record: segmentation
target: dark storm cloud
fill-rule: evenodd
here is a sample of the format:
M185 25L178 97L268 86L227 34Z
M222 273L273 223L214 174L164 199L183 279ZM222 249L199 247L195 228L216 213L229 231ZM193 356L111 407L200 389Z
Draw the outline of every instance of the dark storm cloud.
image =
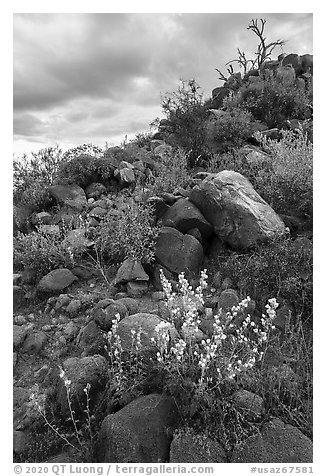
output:
M38 118L31 114L23 114L19 115L15 115L14 120L14 135L18 135L38 136L43 131L44 123Z
M161 93L177 90L179 79L196 79L208 97L212 89L220 84L215 68L223 69L226 62L236 57L237 47L253 55L258 40L246 28L251 18L263 17L267 19L266 31L268 39L289 39L287 52L312 52L312 15L306 14L151 14L147 13L131 14L102 14L14 14L14 104L16 133L27 138L44 137L44 141L54 138L67 142L78 141L82 142L93 133L96 137L115 136L135 132L138 125L148 130L148 124L159 114Z

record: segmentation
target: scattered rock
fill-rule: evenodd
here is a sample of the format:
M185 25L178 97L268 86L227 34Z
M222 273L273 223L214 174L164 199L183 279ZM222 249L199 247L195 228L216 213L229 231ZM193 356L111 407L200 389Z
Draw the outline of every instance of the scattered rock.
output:
M88 199L92 198L96 200L96 199L100 198L102 194L106 194L107 191L105 186L102 183L94 182L92 183L86 187L85 192L86 196Z
M148 281L149 279L148 275L146 274L140 261L132 258L127 258L122 264L119 269L117 273L116 277L114 281L115 284L124 283L131 281Z
M95 321L101 329L107 332L111 329L112 325L112 321L115 320L119 314L121 320L128 314L128 310L124 304L120 302L120 303L115 302L103 309L98 309L93 312L93 317Z
M101 355L106 355L107 353L105 346L107 346L107 340L104 334L94 320L92 320L81 329L77 337L76 343L79 348L82 349L82 357L87 356L98 354Z
M47 338L46 334L42 331L33 331L29 333L24 341L22 348L22 352L27 353L31 353L36 354L40 352L44 345L47 340Z
M24 290L20 287L16 285L14 285L13 288L13 310L15 311L19 309L25 302L25 294Z
M78 279L69 269L61 268L52 271L42 278L39 283L37 287L39 291L47 293L57 293L63 290L69 286L74 282L78 280Z
M67 294L60 294L58 297L58 298L53 297L48 300L47 302L49 303L50 299L52 299L51 303L55 303L54 305L54 309L57 310L58 310L66 306L70 303L71 297Z
M21 282L22 278L22 274L18 273L14 273L13 276L13 285L15 285L19 286Z
M156 336L155 327L163 321L157 315L148 313L139 313L123 318L118 324L118 334L121 340L121 344L123 351L132 351L132 336L131 332L133 329L136 333L140 331L141 348L142 352L151 351L155 350L155 344L151 340L151 338ZM175 337L177 333L173 325L169 323L171 338Z
M157 261L171 272L179 274L182 272L191 272L198 274L200 268L203 260L204 254L202 246L199 241L190 235L184 235L176 229L169 227L162 227L157 238L155 253Z
M63 369L65 373L64 377L70 381L69 387L70 391L70 399L72 407L75 412L83 412L86 408L86 395L84 391L87 384L90 384L89 397L90 401L90 405L94 406L96 401L95 396L104 389L108 379L108 368L107 363L104 357L99 355L94 355L81 358L76 357L68 358L63 364ZM67 390L63 379L58 376L56 390L56 400L58 404L58 409L62 415L70 416L69 407L67 397Z
M169 210L170 206L166 203L162 197L161 197L153 196L155 197L150 197L147 202L150 206L151 205L154 211L154 215L155 215L157 219L161 219L165 213Z
M313 445L310 439L303 434L300 430L290 425L286 424L276 418L264 424L259 434L253 436L247 439L242 445L235 449L232 456L231 463L313 463Z
M231 289L226 289L220 294L218 307L219 309L223 309L225 311L230 311L233 306L237 306L239 303L239 298L235 290Z
M168 461L170 444L172 439L172 433L178 422L178 414L173 398L156 394L152 394L138 398L130 403L121 410L114 414L107 416L103 421L99 432L97 458L98 462L103 463L115 462L116 463L159 463Z
M126 290L129 297L134 298L138 298L144 296L148 291L148 282L146 281L131 281L127 283Z
M226 463L226 454L223 448L219 442L203 435L197 435L190 431L188 432L177 432L173 437L170 449L170 454L169 463Z
M152 299L155 301L161 301L165 299L165 295L164 292L160 291L157 291L152 293Z
M96 206L98 207L93 208L89 215L91 217L96 219L100 219L106 216L108 212L105 208L103 208Z
M176 201L169 209L162 218L162 225L165 226L175 228L181 232L184 233L194 228L196 228L200 231L201 235L206 237L212 234L212 226L204 217L202 213L198 210L194 204L190 202L188 198L183 198Z
M122 304L127 308L129 315L131 315L136 314L139 308L139 302L136 300L130 297L123 297L115 301L118 304Z
M221 289L224 290L228 290L226 289L232 288L233 285L232 280L228 277L226 278L224 278L221 284Z
M13 327L13 349L16 350L22 345L27 335L27 328L15 325Z
M68 314L72 317L73 317L77 316L82 307L82 304L80 300L78 299L72 299L65 310L67 314Z
M46 212L38 212L40 213L35 213L31 218L31 223L38 226L41 225L51 225L52 220L52 216L50 213Z
M264 410L264 405L262 397L259 396L253 393L243 389L237 391L231 396L231 400L234 402L236 407L240 410L245 412L246 418L251 421L255 421L261 418L262 414Z
M13 449L14 453L19 454L23 452L26 448L30 442L28 436L22 431L13 430Z
M68 206L77 211L81 211L87 207L87 201L85 193L83 189L75 184L70 185L54 185L49 187L49 191L50 195L54 197L60 205L64 205Z

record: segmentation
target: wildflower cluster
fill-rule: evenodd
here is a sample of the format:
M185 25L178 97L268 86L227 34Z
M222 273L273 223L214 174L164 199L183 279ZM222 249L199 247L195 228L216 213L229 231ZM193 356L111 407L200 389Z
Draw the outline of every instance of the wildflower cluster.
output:
M210 385L215 388L228 380L234 380L237 375L250 369L262 358L263 352L262 348L268 339L270 331L274 328L273 321L276 315L275 311L278 305L275 299L270 299L266 306L267 318L264 313L259 325L252 320L250 314L246 313L250 300L249 296L228 312L224 312L220 309L214 317L212 337L198 341L199 326L201 321L199 311L204 305L203 291L207 286L207 278L206 271L202 271L199 285L194 291L182 273L179 276L179 292L173 292L171 284L161 272L162 285L166 296L167 305L170 311L172 322L178 325L182 338L171 339L168 323L161 323L156 327L154 341L158 347L157 361L171 373L181 375L185 378L190 375L194 376L197 389Z
M140 376L142 367L142 357L141 350L142 346L141 341L142 330L140 326L138 329L131 329L131 346L127 356L123 349L121 339L118 330L118 325L120 321L120 315L116 314L113 320L111 329L107 335L108 345L107 349L109 360L109 366L116 389L121 393L127 388L130 383L131 379L134 379Z
M82 427L78 428L77 423L80 421L76 419L72 404L71 393L71 381L67 376L63 368L59 366L60 371L59 376L63 382L66 389L66 394L70 417L68 420L73 424L73 438L76 440L77 444L72 440L68 440L69 435L64 431L61 430L54 422L49 420L46 409L46 395L41 393L40 392L37 385L35 391L31 393L29 399L33 408L39 413L48 427L62 440L69 446L83 453L85 444L82 440L83 432ZM90 392L91 386L88 382L83 390L86 397L86 408L84 411L86 415L86 427L91 441L93 441L93 434L91 424L93 417L90 411Z
M205 270L201 272L199 286L194 290L189 284L183 272L179 276L179 293L173 292L171 283L166 278L162 270L160 270L160 276L164 293L166 298L167 306L170 312L172 323L178 328L180 328L184 335L192 335L197 333L200 320L198 311L204 307L204 301L203 292L207 287L206 279L208 277Z

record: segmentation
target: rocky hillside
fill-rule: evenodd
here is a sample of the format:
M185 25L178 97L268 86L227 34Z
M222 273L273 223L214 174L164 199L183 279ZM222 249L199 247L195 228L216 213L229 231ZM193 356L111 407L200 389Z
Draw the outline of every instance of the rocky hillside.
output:
M13 316L14 399L14 459L19 462L214 462L311 463L312 457L311 329L312 325L312 145L309 134L312 129L312 109L278 109L278 114L267 114L261 87L296 98L311 88L312 56L284 55L245 76L233 74L221 88L213 89L213 100L175 116L171 111L154 136L139 136L136 141L103 151L88 145L57 156L52 149L35 160L34 166L18 164L14 167L14 239ZM180 126L187 116L201 118L200 155L180 141Z

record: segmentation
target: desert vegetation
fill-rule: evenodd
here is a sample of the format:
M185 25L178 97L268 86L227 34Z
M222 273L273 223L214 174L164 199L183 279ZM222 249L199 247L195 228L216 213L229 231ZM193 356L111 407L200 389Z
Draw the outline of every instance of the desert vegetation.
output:
M290 426L296 447L296 431L302 435L305 443L293 457L303 456L301 462L308 462L312 437L313 211L312 75L290 70L283 58L271 62L271 56L283 40L267 44L264 37L265 22L252 21L249 28L260 39L255 58L250 60L238 49L238 59L228 63L228 77L218 70L228 92L217 107L217 96L205 99L196 80L182 81L176 91L162 95L163 120L155 120L156 132L142 133L118 147L102 149L89 143L64 152L57 146L14 161L14 385L14 421L16 437L26 442L13 454L16 462L47 462L60 453L65 461L94 462L151 462L248 462L244 454L249 437L260 439L271 420ZM147 397L165 403L159 421L166 421L166 440L155 443L157 436L147 419L144 424L154 442L147 454L139 434L124 443L130 454L125 455L115 446L120 436L114 433L112 423L128 412L139 422L139 409ZM239 201L228 215L223 214L237 190L258 202L256 215L263 206L271 218L261 229L251 221L240 231L247 212L239 212ZM190 445L199 441L205 459L180 461L177 450ZM211 189L225 186L224 177L234 185L211 214ZM206 450L211 444L219 447L219 457ZM278 462L288 462L279 448L280 455ZM233 64L240 66L241 73L234 73Z

